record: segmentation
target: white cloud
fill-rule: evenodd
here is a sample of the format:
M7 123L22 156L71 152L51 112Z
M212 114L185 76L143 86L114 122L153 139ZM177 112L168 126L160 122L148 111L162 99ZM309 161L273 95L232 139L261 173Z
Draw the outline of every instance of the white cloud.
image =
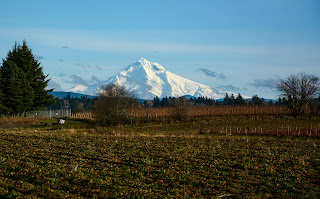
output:
M277 84L280 81L279 78L275 79L276 78L270 78L266 79L257 79L250 83L248 84L255 87L262 87L271 89L275 89Z

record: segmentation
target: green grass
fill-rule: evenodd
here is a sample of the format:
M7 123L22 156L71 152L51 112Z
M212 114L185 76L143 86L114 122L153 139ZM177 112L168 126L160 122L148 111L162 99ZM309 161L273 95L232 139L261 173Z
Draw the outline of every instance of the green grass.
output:
M176 198L186 197L191 198L226 197L239 198L266 197L289 198L320 198L320 140L309 138L294 138L258 136L232 136L207 134L199 135L196 130L205 123L199 122L184 124L178 124L138 125L134 127L103 128L97 129L59 129L54 131L41 129L34 131L35 127L23 130L9 129L0 131L0 198L10 198L19 197L24 198L47 197L58 198L66 197L73 198L109 198L120 197L157 198L161 197Z

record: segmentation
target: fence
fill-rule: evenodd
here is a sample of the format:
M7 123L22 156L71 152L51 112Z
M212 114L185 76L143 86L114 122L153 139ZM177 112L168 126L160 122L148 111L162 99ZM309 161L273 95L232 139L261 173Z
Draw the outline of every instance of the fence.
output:
M71 116L73 118L92 118L93 117L91 112L80 112L78 113L72 113Z
M58 110L53 110L37 111L27 112L25 115L25 116L30 118L45 117L49 118L56 117L70 117L72 116L71 109L60 109Z
M45 117L49 118L56 117L64 117L81 118L90 118L92 117L92 113L90 112L86 112L72 113L71 109L61 109L57 110L53 110L39 111L30 112L26 113L26 117L32 118L39 117Z
M72 109L60 109L56 110L51 110L35 111L17 114L8 115L6 114L2 114L0 111L0 117L8 117L6 116L15 117L20 117L37 118L46 118L59 117L63 117L82 118L90 118L92 117L92 113L90 112L86 112L74 113L70 110Z

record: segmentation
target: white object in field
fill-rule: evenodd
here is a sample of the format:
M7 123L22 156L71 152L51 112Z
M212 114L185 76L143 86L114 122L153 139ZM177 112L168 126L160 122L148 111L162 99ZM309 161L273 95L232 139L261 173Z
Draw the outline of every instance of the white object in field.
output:
M59 119L59 122L58 122L60 125L64 125L65 124L65 120L63 119Z

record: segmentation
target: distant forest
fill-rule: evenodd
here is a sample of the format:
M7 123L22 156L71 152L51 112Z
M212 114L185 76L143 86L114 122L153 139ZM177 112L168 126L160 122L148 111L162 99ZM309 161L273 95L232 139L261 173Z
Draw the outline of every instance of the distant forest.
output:
M251 105L249 106L258 105L282 105L286 104L285 99L280 99L280 97L277 101L271 100L265 100L255 95L250 99L243 99L239 93L237 97L233 95L230 96L226 93L225 99L215 100L211 98L204 97L192 98L180 97L185 99L190 105L195 106L214 106L225 105L229 106L246 105ZM66 97L60 98L56 98L56 103L51 105L47 106L47 109L70 109L74 112L78 112L93 111L95 102L99 98L94 98L85 96L77 97L72 97L69 93ZM165 97L161 99L156 97L152 100L139 100L140 102L137 101L138 106L147 108L150 107L158 108L160 107L164 108L165 107L174 107L175 103L173 102L178 98L172 97Z
M286 104L286 100L284 99L280 99L280 97L277 101L273 100L265 100L264 98L260 98L256 95L252 96L252 98L250 99L243 99L240 93L236 98L233 94L230 97L226 92L226 95L224 99L215 100L211 98L203 97L197 97L199 98L194 97L192 98L186 99L189 103L190 105L197 106L201 106L205 105L209 106L228 105L276 105L282 105ZM144 101L144 107L174 107L174 102L176 98L174 97L166 97L161 99L157 97L156 97L152 100L148 100ZM186 97L182 97L180 98L184 98Z
M77 97L71 97L71 95L69 93L66 97L62 98L56 98L56 103L51 105L47 106L47 109L71 109L72 112L82 112L94 110L93 109L95 101L98 98L93 98L85 96Z

